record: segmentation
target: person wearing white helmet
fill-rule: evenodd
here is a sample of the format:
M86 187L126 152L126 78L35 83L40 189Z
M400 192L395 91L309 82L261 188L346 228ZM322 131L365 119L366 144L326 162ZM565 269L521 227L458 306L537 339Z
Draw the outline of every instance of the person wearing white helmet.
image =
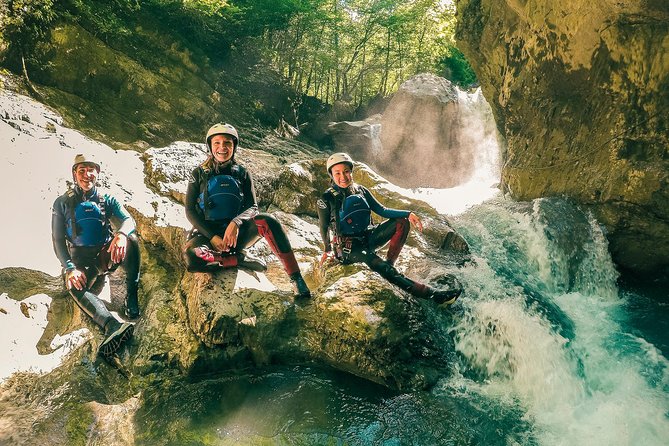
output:
M238 132L231 124L218 123L212 126L207 133L205 141L209 151L208 159L193 170L186 193L186 216L193 226L188 240L184 248L184 260L189 271L212 272L223 267L242 267L257 271L266 271L266 265L262 260L251 256L245 249L264 237L273 253L279 258L292 283L297 298L309 298L311 294L303 278L291 246L281 224L269 213L259 213L252 176L244 167L236 162L235 155L239 140Z
M450 290L437 290L402 275L394 266L410 230L410 224L422 232L423 227L420 218L411 211L386 208L364 186L354 183L353 178L354 161L347 153L335 153L327 159L326 168L331 180L331 185L317 202L320 230L324 246L324 252L321 260L322 264L329 259L335 259L346 264L363 262L391 283L415 296L432 300L439 304L453 304L460 294L461 287L455 278L451 278L454 285ZM388 219L377 225L372 225L371 212ZM375 251L388 243L386 260L381 259Z
M78 306L104 330L105 338L98 351L107 357L113 356L132 335L134 325L127 322L120 322L109 312L104 303L97 296L104 285L106 275L122 265L126 273L126 315L131 319L139 318L138 291L140 272L140 257L139 244L135 229L135 222L125 208L112 196L99 190L96 183L102 166L90 157L78 153L72 165L73 187L55 200L52 210L52 240L55 253L61 263L66 287Z

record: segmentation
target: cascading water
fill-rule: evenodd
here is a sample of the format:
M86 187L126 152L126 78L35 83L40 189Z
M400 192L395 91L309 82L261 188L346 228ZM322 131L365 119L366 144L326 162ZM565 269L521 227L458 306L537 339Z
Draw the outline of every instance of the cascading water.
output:
M610 259L602 230L594 219L566 201L543 199L530 204L511 203L500 200L482 205L458 219L458 229L469 240L477 257L477 265L468 268L468 301L462 319L452 328L461 362L459 375L441 384L446 388L461 388L494 400L514 401L532 423L532 434L538 444L602 444L665 444L669 434L668 408L669 363L660 350L645 340L642 333L625 323L626 301L616 286L617 273Z

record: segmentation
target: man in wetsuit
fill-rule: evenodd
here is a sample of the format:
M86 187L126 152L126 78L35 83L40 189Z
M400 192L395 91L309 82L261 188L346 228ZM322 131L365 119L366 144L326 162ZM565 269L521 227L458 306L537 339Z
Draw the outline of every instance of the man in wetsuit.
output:
M140 268L140 255L138 239L135 230L135 222L125 208L113 197L99 190L96 184L101 165L88 156L77 154L72 167L74 186L54 201L52 212L52 240L55 253L61 263L66 287L78 306L104 330L105 338L100 347L100 352L108 357L116 353L132 335L134 327L131 323L118 321L108 310L103 302L97 296L104 286L106 274L115 271L120 264L126 271L126 316L131 319L139 318L138 291Z
M234 159L239 140L237 131L232 125L220 123L210 127L205 139L209 152L207 160L193 170L186 193L186 216L194 227L184 249L184 257L188 271L210 272L227 267L241 267L263 272L267 267L262 260L254 257L244 250L264 237L273 252L280 260L294 287L296 297L309 298L311 294L302 276L287 236L278 220L268 213L259 213L252 175Z
M320 230L324 246L323 262L332 257L345 264L362 262L393 284L417 297L431 299L436 303L449 305L455 302L462 290L459 284L452 277L455 286L448 290L437 290L406 277L397 271L394 265L405 242L411 225L422 231L421 219L411 211L386 208L377 201L368 189L353 182L353 161L347 153L335 153L327 159L326 167L332 183L317 202ZM378 225L372 225L371 212L389 219ZM375 251L388 243L388 248L386 260L380 258Z

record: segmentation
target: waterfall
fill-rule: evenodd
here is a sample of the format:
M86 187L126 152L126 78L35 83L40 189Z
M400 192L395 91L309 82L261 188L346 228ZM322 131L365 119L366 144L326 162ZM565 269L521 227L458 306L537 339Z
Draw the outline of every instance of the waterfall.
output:
M480 206L457 219L458 230L469 240L476 256L476 265L467 266L464 275L468 292L463 316L451 329L459 356L458 373L442 383L441 392L463 387L478 397L516 404L533 421L533 433L539 444L591 444L596 445L629 444L661 445L669 438L668 401L669 363L660 350L642 337L626 320L627 299L620 295L616 282L618 276L610 257L606 240L599 225L593 217L567 201L560 199L542 199L529 203L515 203L499 199Z

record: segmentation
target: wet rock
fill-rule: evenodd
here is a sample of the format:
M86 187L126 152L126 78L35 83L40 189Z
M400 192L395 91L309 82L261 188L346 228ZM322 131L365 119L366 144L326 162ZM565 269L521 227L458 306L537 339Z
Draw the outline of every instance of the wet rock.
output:
M505 190L514 198L527 200L539 197L566 195L589 208L606 227L612 256L621 269L652 278L669 277L669 161L666 155L669 137L665 116L669 107L669 61L664 57L669 40L669 11L664 3L635 0L615 5L582 1L563 3L540 1L531 3L463 0L458 2L457 38L459 47L474 67L485 95L493 109L497 125L507 142L502 178Z
M467 141L456 87L446 79L430 74L419 74L404 82L393 96L383 114L381 122L380 140L383 148L380 154L372 160L371 164L382 172L391 181L404 187L452 187L467 181L473 173L476 147Z
M214 275L206 274L187 274L181 284L186 296L189 325L200 341L208 347L224 352L223 360L216 368L221 369L250 362L257 367L272 364L322 363L390 387L404 389L428 387L432 385L447 365L451 347L429 302L419 302L405 295L377 278L370 271L362 270L345 278L343 267L334 267L330 279L319 287L311 301L296 303L288 291L270 292L249 288L235 290L235 271L223 271ZM356 270L348 268L347 274Z
M19 301L36 294L47 294L52 296L64 293L63 281L61 277L54 277L42 272L19 267L10 267L0 269L0 283L2 283L2 292L6 292L12 299Z
M373 159L381 149L379 137L381 126L381 115L377 114L371 116L364 120L358 121L349 121L331 122L326 129L332 140L335 150L348 153L356 159L360 159L364 160Z

